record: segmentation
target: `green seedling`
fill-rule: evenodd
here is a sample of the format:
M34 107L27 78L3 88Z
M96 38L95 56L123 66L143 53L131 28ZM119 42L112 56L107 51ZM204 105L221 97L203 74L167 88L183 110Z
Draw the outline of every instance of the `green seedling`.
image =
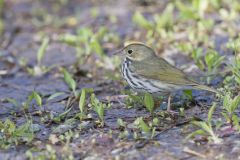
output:
M60 96L65 94L63 93L65 92L57 92L53 94L48 97L47 100L48 101L55 99L55 98Z
M57 117L52 117L52 120L57 123L59 123L63 120L65 119L68 114L72 109L72 108L73 107L69 108L62 113L56 116Z
M175 1L175 4L180 13L180 17L184 20L196 20L203 19L206 10L209 5L209 1L207 0L193 0L191 4L187 4L179 0Z
M35 136L33 131L31 127L32 126L32 122L31 121L27 121L27 122L19 126L15 126L17 125L12 121L8 119L7 119L3 122L4 121L0 121L1 134L0 139L0 148L8 148L12 145L18 145L22 143L28 143L32 141L34 137Z
M202 48L197 48L193 50L191 54L191 56L193 59L196 65L202 70L204 70L205 66L203 61L202 58L203 57L202 52Z
M42 107L42 99L40 95L41 94L36 93L38 92L33 91L31 95L29 96L27 101L30 103L33 99L35 100L38 106Z
M183 94L187 97L188 100L192 101L193 99L192 90L183 90Z
M240 38L236 38L238 39L230 40L227 44L227 48L228 48L234 51L235 55L234 62L235 63L231 64L228 65L231 70L232 74L231 76L227 76L225 80L228 82L234 81L235 82L239 85L240 85L240 55L239 57L240 49Z
M221 65L225 57L226 56L220 56L216 51L212 50L211 50L209 51L208 51L205 57L205 62L207 66L208 74L212 74L216 72L217 68ZM207 82L210 83L211 77L207 77Z
M146 29L152 29L153 25L153 23L149 21L138 11L134 13L133 18L132 18L134 23L135 23L139 26Z
M49 44L49 38L47 37L46 36L43 40L41 45L39 49L38 48L37 56L37 60L38 66L41 66L42 64L42 60L46 52L46 50Z
M221 142L221 140L218 136L214 131L212 124L212 118L213 112L214 112L216 107L216 103L214 103L210 109L208 113L208 116L207 121L193 121L192 124L202 129L199 129L188 135L186 139L188 139L192 137L195 137L197 135L203 135L208 136L208 139L213 141L213 142L217 144Z
M90 28L86 27L82 27L77 30L77 34L76 35L70 34L65 34L60 36L59 39L61 42L66 43L75 47L76 47L77 54L77 58L78 58L80 64L84 63L91 53L96 53L101 59L104 55L104 54L102 46L100 42L102 39L106 38L107 34L108 33L106 28L100 28L97 32L93 32Z
M145 93L144 98L144 104L147 109L151 114L153 117L154 105L154 101L152 95L148 93Z
M129 131L128 130L124 130L124 131L119 133L118 137L121 139L127 139L127 138L129 135Z
M28 73L32 74L30 75L38 76L42 75L44 73L49 72L47 71L51 70L52 67L48 67L48 68L42 65L42 61L46 53L46 50L49 44L49 38L47 37L45 37L42 41L41 45L37 52L37 65L32 68L28 67L27 69Z
M35 154L36 151L32 149L27 150L25 153L25 154L27 158L27 159L32 160L43 160L47 159L51 160L55 160L59 159L57 157L57 153L56 151L51 145L47 144L43 150L38 154Z
M93 89L91 88L83 88L81 91L81 93L79 101L79 106L80 114L77 116L79 116L81 120L86 116L85 111L86 101L86 97L87 93L92 93L93 91Z
M99 118L101 123L100 124L102 127L104 124L104 112L105 108L109 108L111 105L110 103L107 105L101 102L96 98L94 94L91 94L91 105L92 105L94 110L97 114Z
M239 107L240 103L240 96L236 96L232 99L229 93L225 95L223 99L223 106L224 112L222 112L223 117L224 116L228 123L230 123L233 128L235 122L235 125L238 120L238 116L235 113L236 109Z
M205 61L207 65L208 71L210 73L211 73L217 69L220 65L223 60L224 60L225 56L220 56L216 51L212 50L208 51L205 57Z
M126 122L125 122L120 118L118 118L117 121L118 126L121 128L126 128Z
M141 132L147 136L150 136L148 137L153 138L155 136L155 132L156 128L145 123L143 119L143 117L138 117L140 118L137 118L134 122L137 127L141 130Z
M67 84L68 86L72 91L75 97L77 97L78 94L77 94L76 90L77 84L75 80L74 80L72 76L67 70L63 68L62 71L64 75L64 80Z
M123 94L126 94L127 96L125 103L128 108L132 108L133 107L137 104L141 105L144 104L143 100L141 96L135 95L129 90L125 90L124 89Z
M19 104L15 99L11 98L7 98L4 100L12 104L13 106L18 107L19 107Z
M29 104L33 101L31 100L35 100L38 106L43 110L42 105L42 99L40 95L40 94L35 91L33 91L28 97L26 101L24 102L23 103L23 107L24 109L28 109L29 108Z
M79 108L81 113L83 114L84 112L85 103L86 99L86 90L84 87L81 91L81 95L79 101Z
M155 28L158 33L161 34L163 31L164 30L168 31L173 29L173 23L174 25L173 17L174 5L171 3L169 3L166 7L164 11L163 10L162 14L156 14L153 16L154 20L155 25L156 24Z

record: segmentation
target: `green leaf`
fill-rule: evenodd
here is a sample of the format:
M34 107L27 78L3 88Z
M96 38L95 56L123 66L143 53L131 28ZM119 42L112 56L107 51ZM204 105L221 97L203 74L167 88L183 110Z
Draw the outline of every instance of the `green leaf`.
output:
M194 99L193 98L192 94L192 90L183 90L184 95L190 100Z
M151 29L153 25L152 26L152 22L151 24L147 19L146 21L145 17L138 11L137 10L133 16L133 22L140 26L141 27L147 29Z
M213 132L212 131L212 128L205 122L197 121L193 121L192 123L197 126L201 128L205 131L209 133Z
M239 105L240 101L240 96L238 96L234 97L234 99L232 101L230 105L231 113L232 113L236 110Z
M187 140L198 135L205 135L206 133L204 130L200 129L198 130L197 130L189 134L185 139L186 140Z
M231 121L230 118L226 112L221 112L221 113L228 123Z
M39 106L42 106L42 100L41 96L36 92L34 90L30 96L28 96L27 104L29 104L34 98L36 102Z
M6 102L7 101L12 104L16 107L20 106L19 105L17 101L15 99L11 98L6 98Z
M232 100L229 93L227 93L224 97L223 101L223 105L224 109L225 109L229 112L230 112L230 108L229 110L230 106Z
M118 118L117 121L118 126L122 127L126 127L126 123L120 118Z
M76 46L78 41L78 37L76 35L68 34L63 34L65 35L61 35L59 39L60 39L60 41L65 43L69 45Z
M208 116L208 123L211 123L213 112L214 112L216 107L216 103L213 103L212 107L209 109Z
M106 105L102 103L96 98L94 94L91 94L91 103L95 111L98 115L101 121L103 122L104 120L104 109L106 106Z
M79 102L79 108L81 113L85 112L84 111L85 103L86 95L86 91L84 87L81 92L81 94Z
M148 93L145 93L144 98L144 104L148 110L152 113L154 108L154 101L152 95Z
M39 49L38 50L37 55L37 59L38 65L40 65L43 58L46 52L46 50L48 46L49 42L49 38L47 37L46 36L43 40L41 45Z
M33 96L39 106L42 106L42 99L40 95L36 92L34 90L33 95Z
M101 105L97 106L94 107L95 111L98 115L102 122L104 119L104 106L100 104Z
M235 127L239 130L240 130L239 123L239 118L235 113L232 117L234 127Z
M91 42L90 43L92 50L94 50L99 56L103 56L103 50L100 44L97 39L93 38Z
M140 117L139 120L139 126L143 132L148 133L150 133L151 129L150 128L144 121L142 117Z
M46 100L49 101L55 98L64 94L64 92L57 92L55 93L50 96L48 96L50 97Z
M71 74L65 69L63 69L64 79L64 80L72 91L75 92L76 90L76 83Z

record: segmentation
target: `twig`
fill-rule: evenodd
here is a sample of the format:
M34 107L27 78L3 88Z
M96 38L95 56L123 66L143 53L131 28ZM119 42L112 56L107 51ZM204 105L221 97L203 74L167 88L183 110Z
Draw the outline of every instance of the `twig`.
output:
M189 154L203 158L206 158L206 156L202 154L192 150L187 147L184 147L183 152L185 152Z

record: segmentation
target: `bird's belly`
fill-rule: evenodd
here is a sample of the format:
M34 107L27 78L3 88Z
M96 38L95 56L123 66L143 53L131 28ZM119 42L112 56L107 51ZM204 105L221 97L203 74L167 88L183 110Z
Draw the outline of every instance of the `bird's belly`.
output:
M145 78L135 74L129 70L122 71L124 79L126 80L129 85L133 90L141 93L142 92L146 92L151 93L155 95L165 95L170 93L175 90L176 90L176 86L174 85L169 84L154 80L148 79Z

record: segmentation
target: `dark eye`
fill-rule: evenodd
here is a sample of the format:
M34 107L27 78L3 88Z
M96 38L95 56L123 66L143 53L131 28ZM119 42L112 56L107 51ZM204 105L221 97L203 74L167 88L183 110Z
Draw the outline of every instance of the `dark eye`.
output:
M128 50L128 54L131 54L133 51L134 50Z

